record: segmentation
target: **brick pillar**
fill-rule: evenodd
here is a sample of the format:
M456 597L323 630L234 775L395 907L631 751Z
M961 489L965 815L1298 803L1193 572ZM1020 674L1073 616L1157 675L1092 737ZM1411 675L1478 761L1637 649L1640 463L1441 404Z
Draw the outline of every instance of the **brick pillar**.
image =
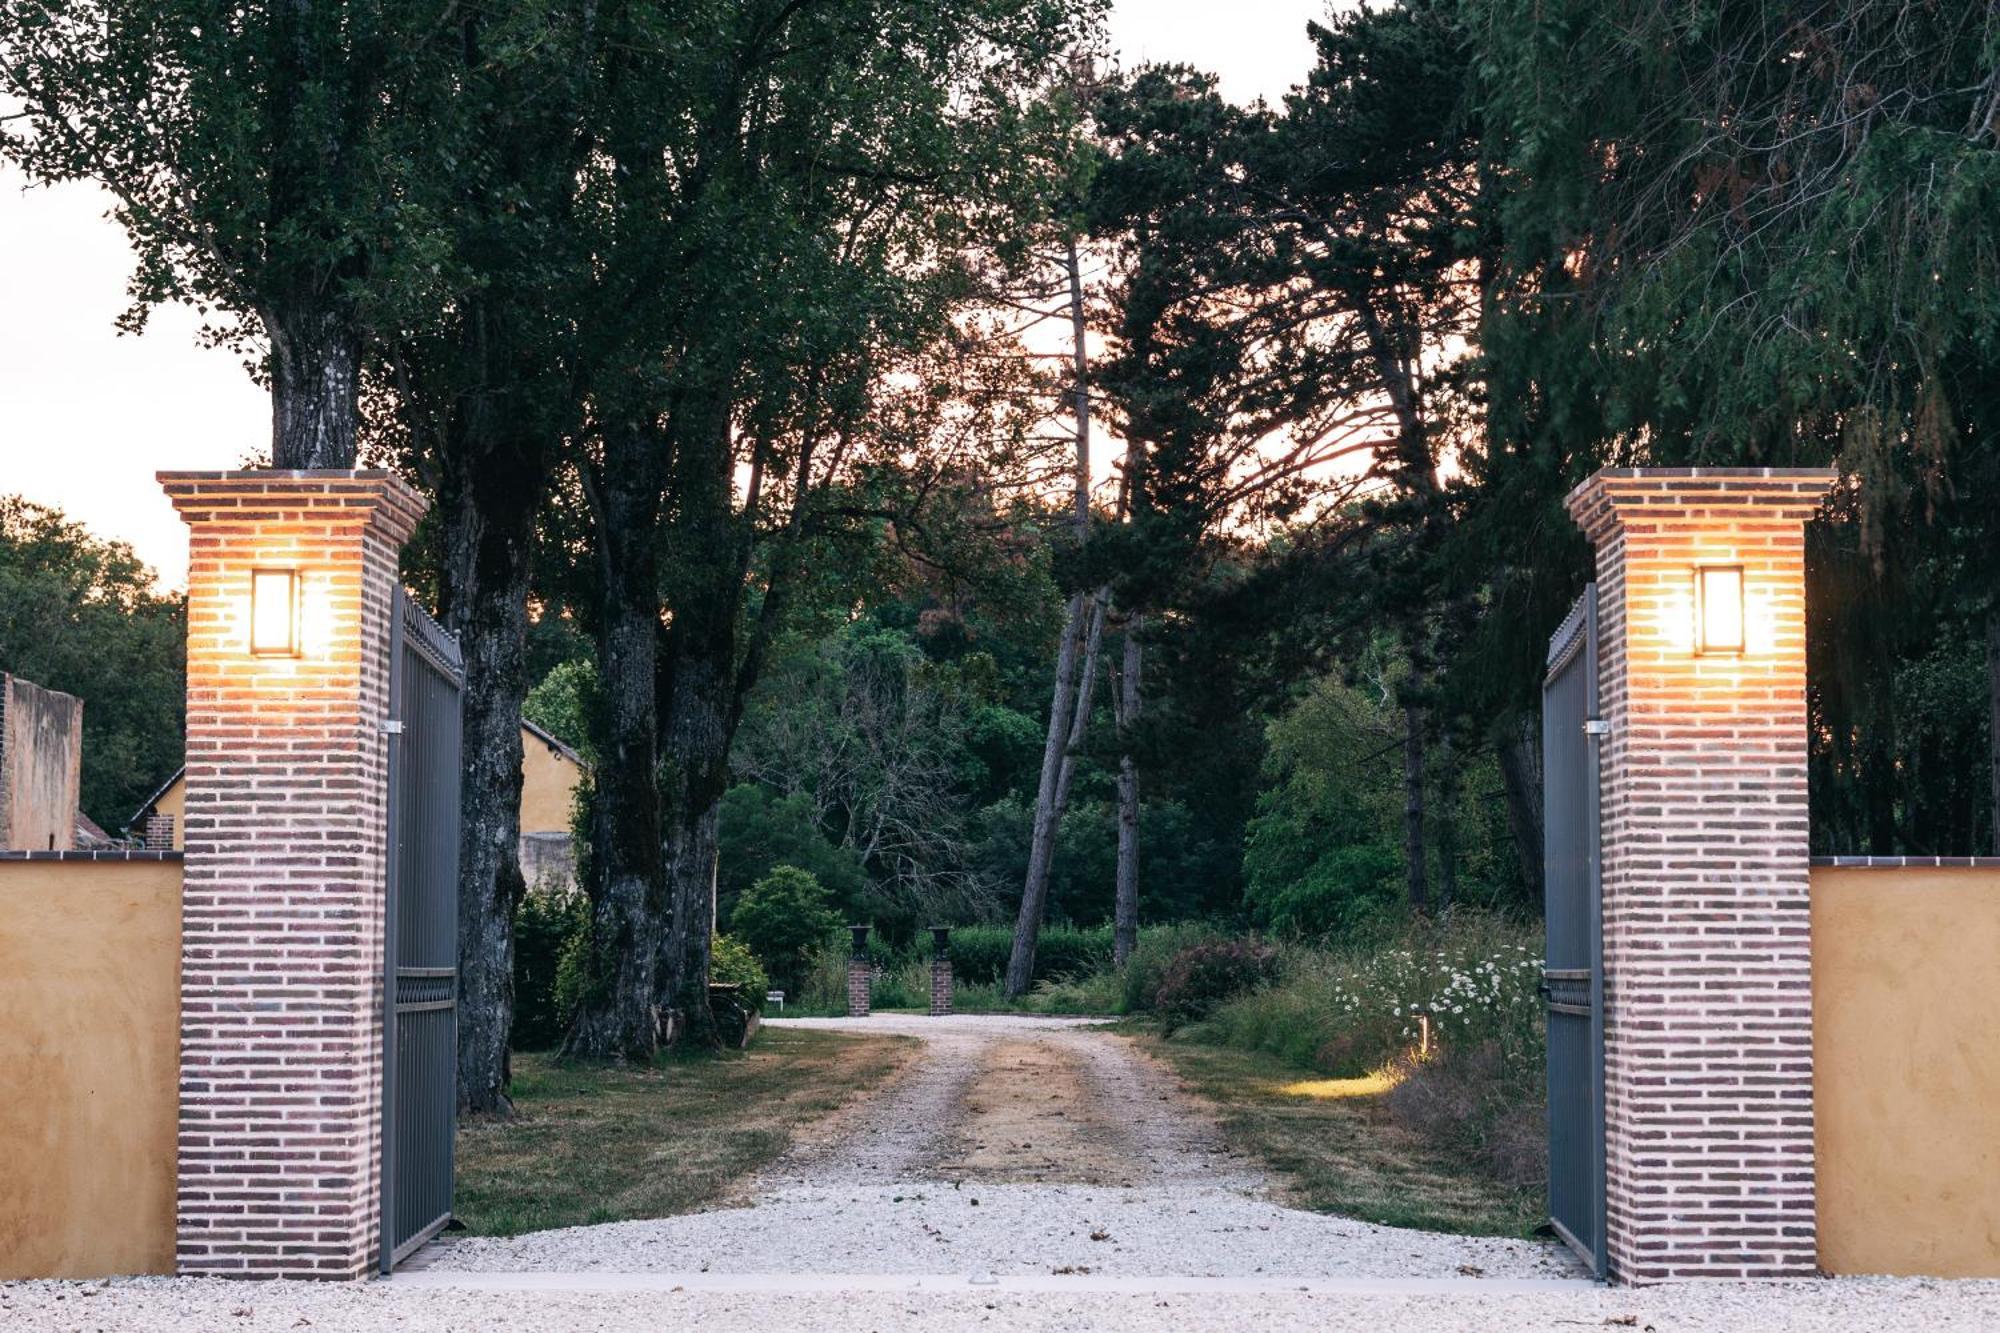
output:
M930 999L929 1012L931 1016L944 1016L952 1013L953 988L953 973L949 953L949 927L933 926L933 959L930 971Z
M148 817L144 823L143 846L147 851L173 851L175 817L170 814L164 815L156 814Z
M387 784L386 721L391 611L399 551L422 512L422 502L387 472L160 473L160 480L190 529L177 1224L177 1270L183 1274L355 1278L378 1257ZM249 647L252 569L295 572L296 654L255 656Z
M1626 1281L1811 1275L1816 1267L1809 922L1803 526L1836 475L1822 470L1602 470L1569 496L1568 509L1596 547L1600 629L1600 700L1609 731L1600 745L1602 887L1606 1008L1607 1238L1612 1273ZM1742 567L1742 650L1697 652L1695 577L1699 566Z

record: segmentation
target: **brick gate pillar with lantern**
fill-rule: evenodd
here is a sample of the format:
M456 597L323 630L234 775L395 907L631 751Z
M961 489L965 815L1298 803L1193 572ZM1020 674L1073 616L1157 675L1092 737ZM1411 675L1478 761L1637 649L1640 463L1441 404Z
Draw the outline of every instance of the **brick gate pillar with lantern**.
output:
M374 1264L380 1242L384 931L391 617L400 550L422 513L424 502L388 472L162 472L159 479L191 531L187 639L187 737L176 1246L179 1273L255 1277L357 1278Z
M1595 546L1599 616L1601 868L1605 1013L1606 1229L1611 1273L1627 1281L1812 1275L1816 1265L1803 526L1837 475L1820 469L1603 470L1568 496L1568 509Z

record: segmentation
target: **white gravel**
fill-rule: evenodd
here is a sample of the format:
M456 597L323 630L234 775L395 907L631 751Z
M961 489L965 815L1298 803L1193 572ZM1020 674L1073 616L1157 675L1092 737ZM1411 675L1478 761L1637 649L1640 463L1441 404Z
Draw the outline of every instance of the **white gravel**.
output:
M22 1330L633 1330L696 1326L705 1333L999 1328L1067 1333L1171 1328L1449 1333L1584 1328L1769 1333L2000 1330L2000 1283L1864 1280L1607 1289L1579 1281L1567 1255L1542 1243L1434 1235L1300 1212L1275 1203L1254 1166L1231 1153L1173 1080L1123 1039L1079 1021L1000 1017L935 1020L878 1015L858 1025L924 1037L924 1055L905 1076L818 1141L803 1145L750 1184L736 1204L683 1217L433 1245L417 1270L386 1282L340 1285L161 1279L0 1284L0 1333ZM1109 1163L1084 1183L982 1178L977 1106L990 1103L999 1045L1017 1053L1025 1039L1083 1084L1091 1114L1055 1124L1070 1153ZM801 1026L843 1026L845 1021L789 1020Z
M1279 1206L1255 1166L1229 1151L1209 1121L1179 1093L1173 1079L1126 1040L1086 1021L979 1015L937 1019L883 1015L864 1020L792 1020L796 1025L917 1034L927 1042L921 1061L828 1144L808 1147L776 1163L749 1191L748 1204L666 1219L572 1228L505 1239L462 1239L432 1248L424 1268L464 1271L945 1274L1045 1274L1237 1277L1450 1277L1470 1268L1492 1277L1571 1277L1579 1271L1558 1247L1527 1241L1452 1236L1384 1227ZM965 1150L960 1128L997 1044L1023 1037L1073 1055L1093 1101L1118 1136L1101 1148L1118 1166L1116 1184L998 1183L956 1176L950 1162Z

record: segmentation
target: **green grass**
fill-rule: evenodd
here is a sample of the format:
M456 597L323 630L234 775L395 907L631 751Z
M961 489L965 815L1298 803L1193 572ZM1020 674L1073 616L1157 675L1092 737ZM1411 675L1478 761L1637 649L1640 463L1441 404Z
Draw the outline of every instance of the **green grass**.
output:
M714 1057L666 1059L647 1067L558 1062L548 1055L514 1055L515 1117L468 1122L458 1135L455 1214L473 1234L508 1235L551 1228L665 1216L686 1211L722 1195L733 1183L782 1154L798 1132L886 1081L915 1047L911 1039L765 1028L747 1051Z
M1526 1236L1543 1221L1540 1195L1510 1190L1484 1175L1460 1156L1432 1146L1390 1119L1383 1092L1367 1092L1359 1079L1351 1086L1358 1095L1318 1097L1285 1091L1319 1079L1268 1054L1150 1036L1142 1043L1217 1107L1226 1138L1264 1163L1296 1206L1386 1225L1477 1235ZM1331 1085L1320 1091L1349 1091L1348 1085Z

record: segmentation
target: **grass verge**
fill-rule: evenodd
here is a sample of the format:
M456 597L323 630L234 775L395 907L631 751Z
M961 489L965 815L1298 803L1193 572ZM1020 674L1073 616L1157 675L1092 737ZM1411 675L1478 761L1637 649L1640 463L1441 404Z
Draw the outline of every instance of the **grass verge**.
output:
M747 1051L709 1058L666 1058L649 1067L560 1063L545 1055L516 1053L514 1060L515 1117L465 1123L458 1135L455 1213L473 1234L494 1235L671 1215L713 1200L737 1180L780 1156L800 1131L886 1081L916 1049L913 1039L765 1028Z
M1143 1035L1138 1040L1216 1107L1228 1140L1260 1159L1296 1206L1381 1224L1464 1234L1525 1236L1543 1221L1540 1196L1503 1187L1455 1156L1431 1146L1392 1120L1386 1107L1387 1084L1372 1078L1331 1080L1304 1073L1268 1054Z

